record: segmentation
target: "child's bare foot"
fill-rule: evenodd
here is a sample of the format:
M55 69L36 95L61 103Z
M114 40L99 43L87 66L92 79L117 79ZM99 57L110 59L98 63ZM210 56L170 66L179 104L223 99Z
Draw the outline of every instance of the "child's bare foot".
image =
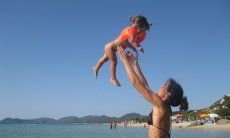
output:
M115 86L120 87L121 85L117 79L112 79L110 80Z
M96 67L93 67L94 76L97 78L98 74L98 71Z

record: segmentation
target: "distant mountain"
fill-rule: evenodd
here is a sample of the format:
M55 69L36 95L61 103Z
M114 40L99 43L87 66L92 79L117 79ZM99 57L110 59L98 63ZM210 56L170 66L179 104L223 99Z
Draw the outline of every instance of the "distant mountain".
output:
M15 119L11 118L6 118L4 119L0 122L1 123L23 123L28 124L26 123L31 124L31 123L36 124L43 124L52 123L56 123L58 122L54 119L48 118L44 118L30 119L25 119L13 118Z
M100 116L99 116L87 115L89 116L85 116L80 118L75 116L65 117L58 119L57 121L61 123L106 123L115 121L118 118L113 117L109 117L104 115Z
M124 120L137 119L135 118L141 119L146 116L143 116L137 113L129 113L120 117L120 120Z
M68 117L64 117L57 120L59 123L73 123L80 122L80 118L79 118L75 116L70 116Z
M31 119L35 122L40 123L57 123L57 120L50 118L38 118L36 119Z
M113 122L118 120L118 118L114 117L109 117L104 115L100 116L94 116L90 115L88 116L82 117L81 119L81 123L87 122L88 123L106 123Z
M45 124L50 123L48 124L59 123L106 123L122 121L127 120L138 119L142 119L146 116L139 115L141 114L133 113L129 113L120 117L111 117L103 115L101 116L96 116L90 115L79 118L80 117L72 116L64 117L57 120L49 118L44 118L30 119L8 118L3 119L0 123L17 123L40 124Z

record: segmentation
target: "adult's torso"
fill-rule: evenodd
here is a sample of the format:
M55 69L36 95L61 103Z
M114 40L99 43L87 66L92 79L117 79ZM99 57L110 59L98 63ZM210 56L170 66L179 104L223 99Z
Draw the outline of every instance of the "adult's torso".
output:
M153 123L154 124L149 126L149 138L167 138L168 136L171 124L171 109L170 109L166 107L162 108L154 107L153 110L152 117Z

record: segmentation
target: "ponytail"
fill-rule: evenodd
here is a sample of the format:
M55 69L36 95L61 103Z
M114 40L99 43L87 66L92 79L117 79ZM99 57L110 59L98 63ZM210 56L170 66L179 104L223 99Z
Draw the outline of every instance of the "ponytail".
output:
M182 111L187 111L188 110L188 106L187 97L183 97L181 101L181 103L179 109Z
M166 84L169 83L168 90L169 93L171 93L171 95L168 101L167 102L169 106L171 106L175 107L180 106L179 109L182 111L183 110L187 111L185 110L188 110L188 106L187 97L182 96L184 95L184 94L183 90L180 84L179 84L173 79L171 78L167 80Z

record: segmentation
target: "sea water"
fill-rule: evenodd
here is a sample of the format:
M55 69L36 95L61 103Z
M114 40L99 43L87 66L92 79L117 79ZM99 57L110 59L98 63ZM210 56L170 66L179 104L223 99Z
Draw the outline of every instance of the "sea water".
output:
M110 125L88 125L70 124L66 125L62 124L0 124L0 138L147 138L148 136L148 128L126 127L119 126L118 125L116 129L110 129ZM194 130L175 128L176 129L172 129L172 133L171 137L174 138L229 138L230 136L230 132L222 131L204 131Z

